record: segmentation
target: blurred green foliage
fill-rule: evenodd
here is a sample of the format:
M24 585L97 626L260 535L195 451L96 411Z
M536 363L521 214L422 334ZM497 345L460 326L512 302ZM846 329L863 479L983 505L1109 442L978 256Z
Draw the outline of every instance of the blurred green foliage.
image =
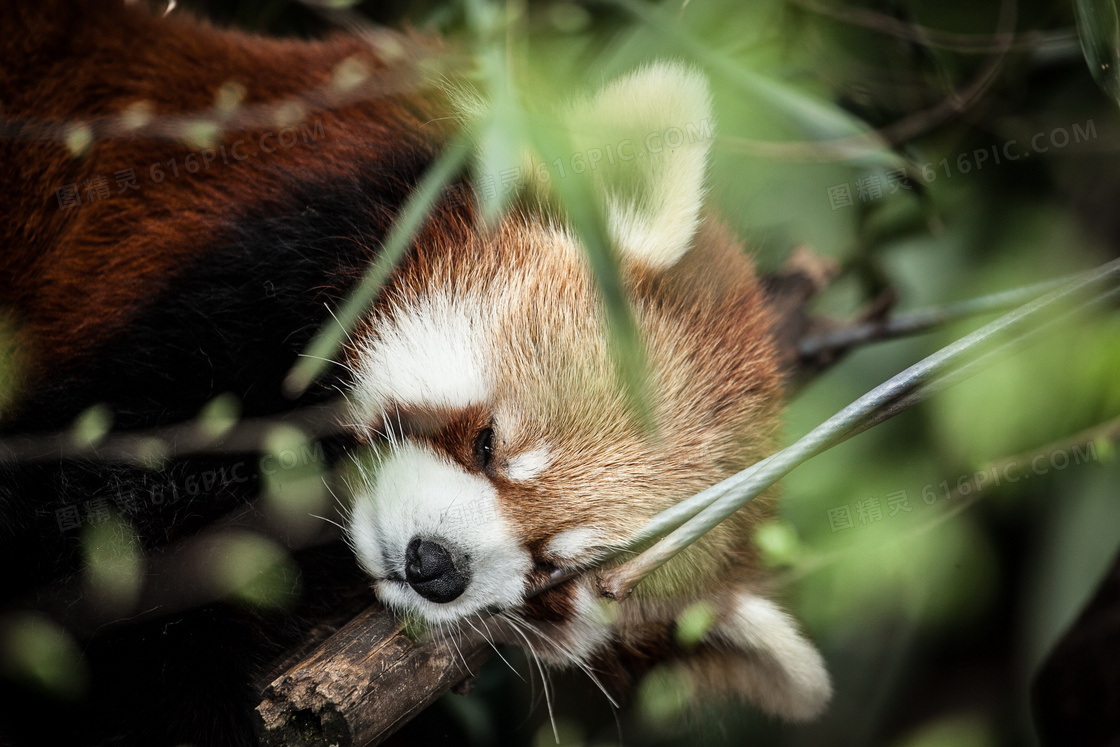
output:
M0 618L0 664L6 675L63 700L75 699L81 696L87 685L87 671L78 645L65 630L43 615L27 612L10 612Z
M272 540L256 533L231 531L219 537L211 557L214 577L220 588L229 598L242 603L262 608L283 607L296 597L299 591L299 579L298 568L285 549Z
M128 523L110 512L110 520L89 524L84 528L82 542L86 565L84 573L85 590L93 603L109 610L131 610L139 597L145 568L145 560L137 539Z

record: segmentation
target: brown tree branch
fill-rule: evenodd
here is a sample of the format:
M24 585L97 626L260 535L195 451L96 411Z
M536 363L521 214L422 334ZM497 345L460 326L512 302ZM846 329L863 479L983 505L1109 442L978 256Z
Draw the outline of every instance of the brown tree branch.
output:
M403 625L378 604L362 612L298 662L264 685L262 699L256 710L263 744L267 747L308 747L312 745L335 745L342 747L377 744L418 714L449 689L472 675L487 658L492 649L473 632L454 642L430 640L415 643L407 636Z

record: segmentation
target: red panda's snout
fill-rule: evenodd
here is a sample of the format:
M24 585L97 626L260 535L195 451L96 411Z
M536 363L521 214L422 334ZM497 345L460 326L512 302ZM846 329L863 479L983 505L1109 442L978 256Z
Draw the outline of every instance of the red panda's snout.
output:
M350 537L363 567L374 577L377 593L383 602L432 622L454 622L492 606L511 607L522 602L525 578L533 566L529 554L521 548L515 530L500 512L497 493L487 477L472 473L439 454L434 448L408 439L389 446L376 455L355 501L350 524Z
M525 205L492 228L476 227L450 240L432 234L399 269L347 350L356 383L349 394L354 424L370 444L355 478L348 537L385 604L440 627L483 624L493 638L533 648L538 657L558 665L588 665L625 656L675 663L702 692L748 698L769 712L799 720L820 713L832 692L822 659L789 616L769 600L750 536L769 508L762 498L706 535L643 582L632 599L611 607L597 597L591 576L575 579L530 601L525 594L548 568L587 568L626 549L643 524L662 510L770 454L780 410L781 382L763 291L740 244L702 209L708 141L684 139L678 147L643 153L643 159L593 176L646 355L652 429L638 416L618 374L600 290L577 233L542 208ZM568 113L579 146L581 125L593 136L649 142L643 135L709 121L708 89L701 75L663 63L622 78ZM699 601L718 610L711 631L692 649L680 649L673 634L679 615ZM505 612L487 624L471 619L494 608Z

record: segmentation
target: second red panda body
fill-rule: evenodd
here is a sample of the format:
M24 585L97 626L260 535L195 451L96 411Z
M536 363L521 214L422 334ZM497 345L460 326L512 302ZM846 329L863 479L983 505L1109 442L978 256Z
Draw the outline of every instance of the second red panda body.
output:
M355 468L346 538L384 603L439 627L462 625L488 609L503 608L508 624L493 629L500 641L528 646L553 665L633 667L640 661L674 660L701 690L742 695L774 713L799 720L818 714L831 692L820 656L765 593L749 535L767 507L745 509L654 575L606 620L586 576L528 600L525 593L549 568L588 568L620 547L655 513L765 456L773 446L782 388L764 295L740 244L702 208L707 142L644 152L596 184L650 366L653 434L635 418L613 365L602 301L579 239L558 212L528 196L494 226L477 219L472 188L464 179L449 186L376 301L347 341L337 371L295 405L284 398L280 382L310 337L366 270L406 199L451 136L459 110L442 93L423 90L415 59L379 53L363 40L343 35L319 42L285 42L253 38L114 4L27 3L2 11L26 33L3 50L0 85L4 91L1 190L14 206L1 221L0 304L17 371L1 422L14 435L59 430L92 404L106 403L122 429L156 428L191 417L216 395L233 392L248 416L270 416L342 393L350 404L342 429ZM54 504L107 494L104 486L154 479L132 466L76 462L10 467L0 500L10 559L32 553L43 559L26 579L9 581L4 599L19 600L53 578L78 571L80 546L51 530ZM576 131L606 132L616 142L695 123L711 116L705 79L682 66L661 63L628 75L559 114ZM244 654L246 630L209 608L191 614L192 634L158 621L129 641L100 644L142 673L153 649L203 682L211 673L192 659L209 645ZM253 482L217 486L203 499L126 515L144 543L156 548L254 497ZM108 718L81 734L84 741L205 739L209 726L186 718L135 727ZM678 614L699 600L714 604L716 624L697 648L682 650L672 636ZM244 677L213 694L231 742L253 738L231 702L245 702ZM198 458L174 461L157 478L174 483L199 466ZM430 54L432 43L396 38L395 47ZM167 696L157 688L145 694L158 714ZM222 97L237 94L239 115L222 108ZM96 670L106 684L128 678Z

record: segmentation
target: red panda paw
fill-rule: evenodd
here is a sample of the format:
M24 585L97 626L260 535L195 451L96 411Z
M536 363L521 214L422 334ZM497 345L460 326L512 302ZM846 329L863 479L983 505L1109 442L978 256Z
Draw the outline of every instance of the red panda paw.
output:
M832 688L823 657L798 629L796 622L772 601L744 590L723 599L680 606L649 600L629 600L619 604L612 639L584 669L595 673L599 684L624 701L650 687L674 694L682 713L699 712L709 705L738 701L748 702L766 713L793 722L809 722L822 714L831 699ZM717 619L704 633L686 621L692 609L708 607Z
M746 592L741 592L733 598L733 606L690 652L676 660L676 669L687 677L693 696L698 702L734 696L751 703L767 713L790 721L801 722L813 720L825 710L832 696L832 688L823 657L812 643L802 634L793 618L769 599Z

